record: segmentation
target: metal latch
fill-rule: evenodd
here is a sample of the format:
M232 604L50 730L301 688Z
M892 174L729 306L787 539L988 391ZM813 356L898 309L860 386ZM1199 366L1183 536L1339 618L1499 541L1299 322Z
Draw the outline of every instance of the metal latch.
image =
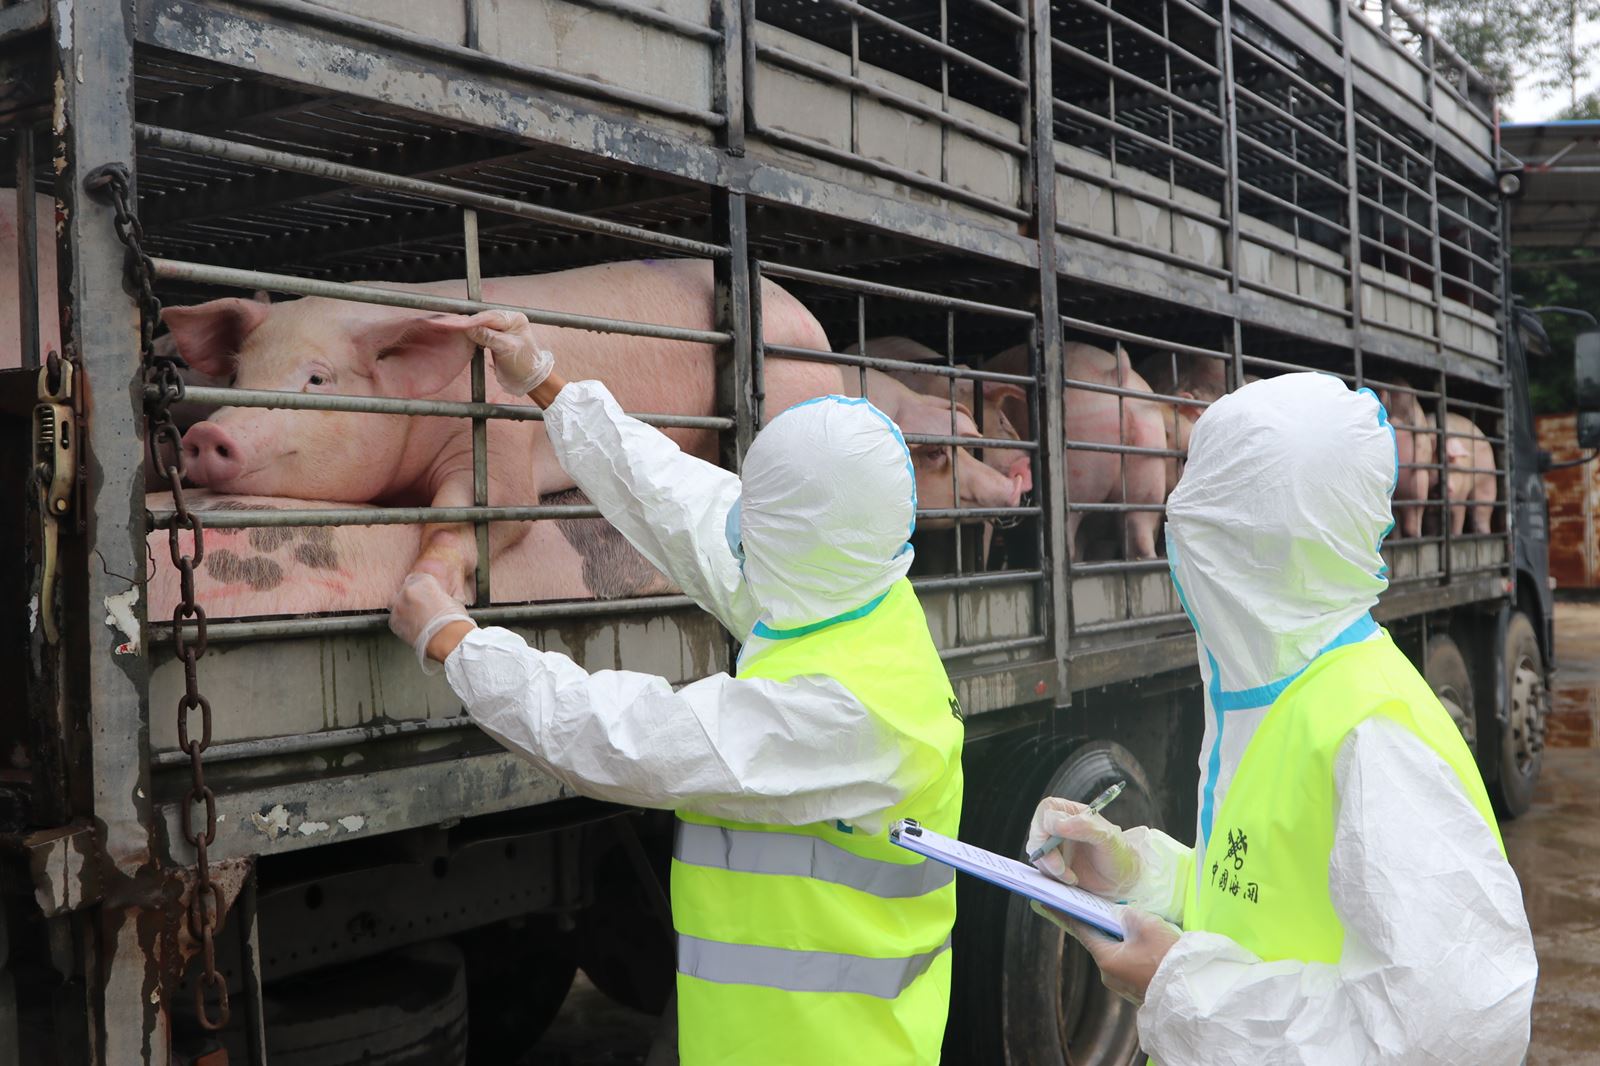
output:
M74 365L69 361L55 356L40 369L38 385L39 403L35 405L33 422L34 476L42 525L43 563L39 599L39 615L45 638L51 645L59 641L59 629L55 601L60 525L71 513L77 480L79 439L77 419L72 405Z

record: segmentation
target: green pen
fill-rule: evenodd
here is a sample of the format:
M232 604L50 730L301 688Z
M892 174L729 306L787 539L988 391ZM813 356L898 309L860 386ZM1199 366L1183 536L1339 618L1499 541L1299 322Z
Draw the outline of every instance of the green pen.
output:
M1126 780L1116 783L1105 790L1091 802L1085 811L1079 813L1080 815L1097 814L1113 801L1126 787ZM1037 864L1041 857L1064 844L1063 838L1052 836L1028 855L1029 864Z

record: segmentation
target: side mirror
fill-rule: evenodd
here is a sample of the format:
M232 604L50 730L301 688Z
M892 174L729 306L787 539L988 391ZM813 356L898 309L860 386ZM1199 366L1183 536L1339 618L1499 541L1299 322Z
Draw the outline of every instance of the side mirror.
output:
M1590 328L1579 332L1576 338L1574 372L1576 398L1578 443L1580 448L1589 449L1600 448L1600 329Z

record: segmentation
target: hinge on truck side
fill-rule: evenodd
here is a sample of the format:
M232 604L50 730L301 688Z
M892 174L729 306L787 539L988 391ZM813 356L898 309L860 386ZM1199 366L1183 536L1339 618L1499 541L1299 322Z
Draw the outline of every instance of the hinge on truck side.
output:
M56 644L60 637L56 606L56 591L61 523L71 518L78 479L78 424L73 404L74 364L52 352L39 372L38 398L33 417L34 479L41 523L42 565L38 598L40 623L47 643Z

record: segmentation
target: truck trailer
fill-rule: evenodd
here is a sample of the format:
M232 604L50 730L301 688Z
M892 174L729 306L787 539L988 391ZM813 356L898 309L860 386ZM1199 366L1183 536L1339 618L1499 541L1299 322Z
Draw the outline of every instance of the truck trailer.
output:
M1539 770L1552 638L1546 512L1527 386L1528 359L1551 355L1536 317L1508 292L1506 210L1517 169L1499 154L1492 87L1395 0L22 0L0 6L4 161L14 203L12 317L0 382L6 520L0 639L11 710L0 719L4 923L0 925L0 1063L515 1063L559 1010L577 970L622 1005L663 1014L675 972L665 881L672 817L585 800L481 733L439 677L422 677L377 608L249 615L204 600L226 537L307 548L360 528L470 522L480 547L473 614L594 668L645 670L682 684L732 667L738 644L673 591L509 601L488 561L490 523L600 523L583 501L489 504L488 431L537 411L488 403L480 351L471 403L235 388L182 375L159 311L221 297L320 297L444 314L485 309L480 280L656 257L710 260L709 329L526 307L534 323L712 348L717 372L712 415L641 412L653 424L716 433L721 461L735 470L767 411L766 366L777 358L825 362L867 392L870 373L926 374L971 395L972 430L909 434L953 478L947 506L922 506L912 579L957 692L966 729L964 839L1013 852L1044 794L1083 800L1124 779L1115 820L1191 832L1203 718L1194 638L1160 554L1144 558L1121 532L1163 507L1125 484L1134 461L1181 462L1177 443L1098 438L1071 415L1075 398L1177 414L1207 401L1180 383L1320 370L1416 410L1412 472L1439 483L1383 545L1391 580L1376 613L1457 718L1504 817L1526 811ZM183 473L183 411L221 407L465 419L475 436L473 506L211 506ZM962 884L946 1063L1141 1063L1133 1008L1104 989L1086 955L1013 896ZM958 456L1023 452L1032 491L1013 506L980 506L962 494ZM769 281L798 298L827 331L828 349L767 343L761 303ZM1149 380L1075 378L1066 345L1125 353ZM1121 485L1090 494L1068 467L1099 456L1119 463ZM1001 386L1023 398L1005 427L984 411ZM886 336L916 341L933 361L875 353ZM1495 487L1465 500L1453 472ZM1494 459L1448 462L1479 439ZM1021 370L984 368L1020 345ZM177 604L151 609L163 579Z

